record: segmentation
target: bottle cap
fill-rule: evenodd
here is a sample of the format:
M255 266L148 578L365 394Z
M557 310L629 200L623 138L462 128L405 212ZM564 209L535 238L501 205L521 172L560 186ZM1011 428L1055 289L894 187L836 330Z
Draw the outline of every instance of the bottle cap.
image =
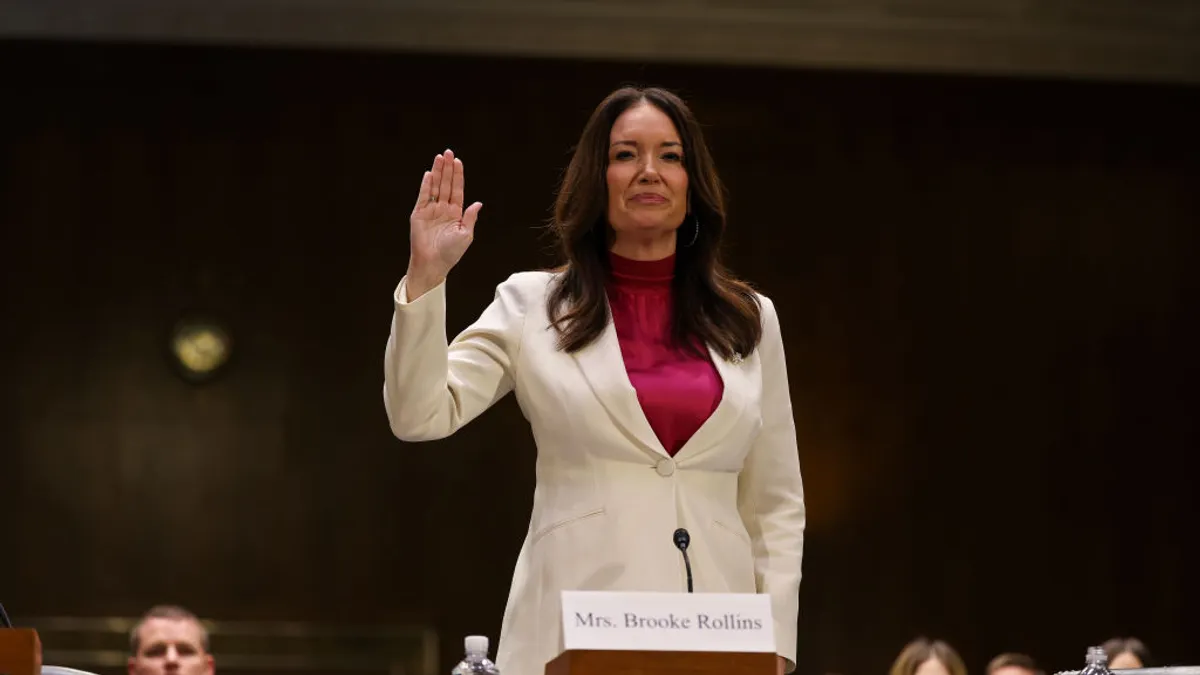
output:
M472 635L465 638L464 642L466 652L474 654L487 654L489 645L489 641L487 636Z

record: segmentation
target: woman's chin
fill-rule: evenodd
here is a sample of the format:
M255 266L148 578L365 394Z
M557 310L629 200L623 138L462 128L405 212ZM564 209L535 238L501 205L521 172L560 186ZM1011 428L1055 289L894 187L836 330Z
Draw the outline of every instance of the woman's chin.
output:
M657 236L665 236L674 233L680 225L676 222L671 222L661 218L632 219L617 231L619 232L637 236L643 236L649 238L653 238Z

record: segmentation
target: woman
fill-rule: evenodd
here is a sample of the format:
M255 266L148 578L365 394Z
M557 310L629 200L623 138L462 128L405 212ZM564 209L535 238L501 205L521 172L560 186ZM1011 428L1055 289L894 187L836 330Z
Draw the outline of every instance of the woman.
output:
M793 669L805 511L783 347L773 303L732 277L719 262L718 249L726 221L721 186L698 124L683 101L664 90L624 88L606 97L590 118L558 192L554 224L566 262L559 270L516 273L498 286L494 300L476 321L447 345L445 279L471 243L481 204L465 202L463 163L447 149L424 175L410 220L410 266L394 293L394 315L385 354L384 400L393 434L405 441L440 439L453 433L512 390L531 425L538 450L535 493L530 525L515 567L496 660L504 675L542 675L545 663L561 653L560 595L563 590L685 591L685 573L671 533L688 527L696 592L769 593L773 604L779 671Z
M1116 637L1105 642L1102 647L1108 658L1108 667L1112 670L1145 668L1151 666L1151 659L1148 650L1142 641L1133 637L1124 638Z
M955 649L942 640L932 640L923 637L910 642L901 652L892 665L889 675L967 675L967 670L962 659Z

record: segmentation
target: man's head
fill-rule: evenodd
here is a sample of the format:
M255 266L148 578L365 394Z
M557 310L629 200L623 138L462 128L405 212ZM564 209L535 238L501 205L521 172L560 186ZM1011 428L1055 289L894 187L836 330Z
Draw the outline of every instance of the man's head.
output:
M207 631L196 616L182 607L163 605L149 609L132 629L130 637L131 655L128 661L128 675L212 675L214 671L214 660L209 651L209 641Z
M1043 671L1038 666L1033 658L1027 655L1018 653L1005 653L997 656L987 665L986 675L1043 675Z

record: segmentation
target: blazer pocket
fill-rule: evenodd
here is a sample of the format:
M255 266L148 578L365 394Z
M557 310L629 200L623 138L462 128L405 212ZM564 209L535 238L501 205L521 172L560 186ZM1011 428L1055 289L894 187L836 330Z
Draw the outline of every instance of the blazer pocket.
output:
M724 539L723 546L714 541L712 554L724 583L724 592L747 593L758 592L756 581L753 547L749 535L741 525L740 519L734 524L712 519L714 539Z
M530 542L531 546L537 543L547 535L559 529L573 525L579 522L605 513L605 507L598 507L581 513L563 518L543 527L535 532L532 537Z
M749 534L739 520L737 525L731 525L715 518L712 523L718 528L734 535L738 537L742 542L748 546L752 544Z

